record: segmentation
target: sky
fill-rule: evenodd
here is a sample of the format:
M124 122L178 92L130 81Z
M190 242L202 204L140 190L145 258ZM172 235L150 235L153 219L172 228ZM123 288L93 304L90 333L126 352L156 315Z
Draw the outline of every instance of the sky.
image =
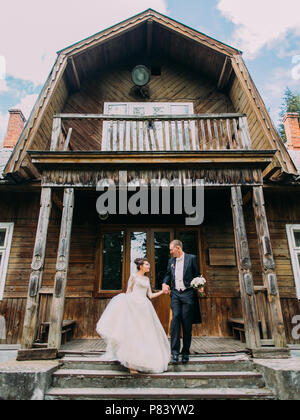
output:
M243 58L276 126L279 124L279 114L284 92L287 86L293 91L300 94L300 0L184 0L115 0L110 2L99 0L53 0L45 6L45 2L40 0L16 0L12 2L7 1L1 6L0 29L0 146L3 141L8 121L8 108L20 108L27 119L56 59L56 52L68 46L149 8L154 9L203 33L243 51Z

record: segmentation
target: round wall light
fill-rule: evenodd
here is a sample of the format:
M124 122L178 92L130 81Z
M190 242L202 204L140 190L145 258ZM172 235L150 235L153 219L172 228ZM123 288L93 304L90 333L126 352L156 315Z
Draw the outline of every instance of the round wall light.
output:
M135 67L132 72L132 80L135 85L140 87L144 86L149 83L150 79L150 70L145 66L143 65L139 65Z

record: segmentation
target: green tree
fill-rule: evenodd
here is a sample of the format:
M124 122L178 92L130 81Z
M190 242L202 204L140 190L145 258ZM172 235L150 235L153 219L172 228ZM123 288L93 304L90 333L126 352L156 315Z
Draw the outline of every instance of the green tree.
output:
M287 87L284 95L283 102L281 108L280 116L281 120L283 119L284 115L288 112L298 112L299 118L299 124L300 122L300 95L297 93L293 92ZM279 132L282 139L284 143L287 141L286 135L283 123L279 125Z

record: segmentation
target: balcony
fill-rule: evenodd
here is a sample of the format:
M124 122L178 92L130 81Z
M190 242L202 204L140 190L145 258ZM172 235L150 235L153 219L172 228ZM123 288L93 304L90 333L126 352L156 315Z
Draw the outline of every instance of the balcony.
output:
M177 152L226 151L250 151L252 147L247 118L244 114L221 114L177 115L135 116L87 114L58 114L54 116L52 137L50 151L76 151L71 142L72 138L72 122L76 121L77 130L79 121L93 120L102 124L102 136L99 140L100 148L98 152L114 153L127 152L149 153L154 152ZM64 129L64 124L67 120L69 130Z

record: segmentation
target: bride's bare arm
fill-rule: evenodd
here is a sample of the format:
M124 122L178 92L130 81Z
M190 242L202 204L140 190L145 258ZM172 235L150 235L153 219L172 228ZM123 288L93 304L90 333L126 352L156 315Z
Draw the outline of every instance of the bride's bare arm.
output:
M164 294L164 292L162 291L158 292L153 294L152 292L152 295L150 299L151 299L151 300L156 298Z
M149 283L149 285L147 294L149 298L150 300L151 298L151 300L156 298L162 295L163 294L165 293L162 291L156 293L152 293L151 287Z

